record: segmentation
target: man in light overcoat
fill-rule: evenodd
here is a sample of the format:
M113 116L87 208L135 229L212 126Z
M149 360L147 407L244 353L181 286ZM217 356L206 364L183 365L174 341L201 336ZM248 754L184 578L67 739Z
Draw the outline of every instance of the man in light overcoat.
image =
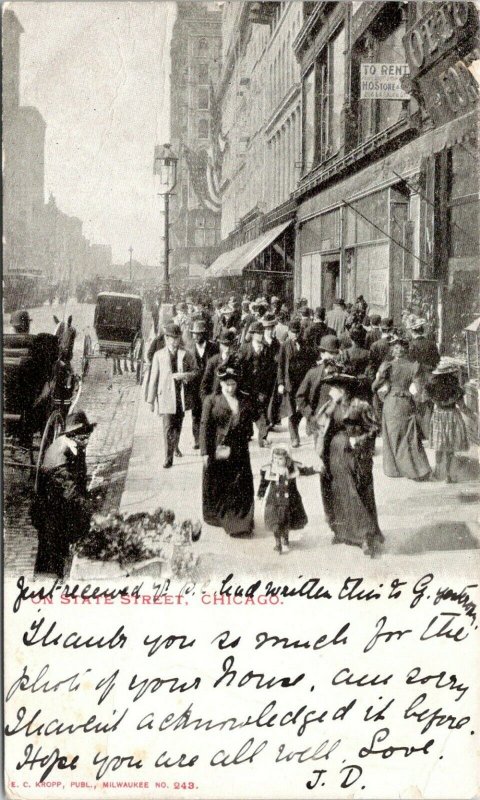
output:
M189 384L196 378L196 366L192 355L180 346L182 331L179 325L170 322L164 328L166 347L155 352L152 362L147 398L153 413L156 403L158 413L163 419L165 461L164 468L170 468L173 463L174 454L181 455L178 448L185 411L191 409L192 404Z

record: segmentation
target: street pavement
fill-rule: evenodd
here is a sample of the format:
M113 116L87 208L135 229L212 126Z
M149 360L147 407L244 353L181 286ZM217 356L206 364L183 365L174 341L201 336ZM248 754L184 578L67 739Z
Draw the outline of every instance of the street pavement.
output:
M300 477L298 484L309 519L307 527L302 532L292 532L290 553L282 556L273 551L273 535L264 529L262 501L255 500L255 532L251 539L228 537L222 529L204 525L198 548L201 554L199 578L206 579L212 576L239 575L281 576L320 575L346 570L353 574L404 574L432 571L467 575L478 569L480 540L478 521L478 456L476 447L460 460L457 470L458 483L447 485L443 482L419 482L384 477L382 466L382 443L379 437L374 460L374 480L380 527L386 538L385 549L381 557L374 560L366 557L359 548L331 544L332 535L323 517L318 474ZM120 507L122 511L151 511L160 506L173 509L178 519L201 519L202 461L198 451L194 451L190 412L185 417L180 445L184 458L174 460L174 467L163 470L163 439L161 418L152 412L142 397L139 404L130 460ZM311 439L307 438L302 424L302 446L291 454L304 465L316 468L317 459ZM270 460L270 449L260 449L254 436L250 449L256 491L258 487L260 467ZM289 440L285 420L281 431L270 434L270 440L276 442ZM428 451L429 461L433 464L433 453Z
M97 426L90 439L87 451L87 461L90 472L94 471L105 481L100 510L104 513L118 508L125 482L140 394L135 375L130 372L112 376L112 362L101 357L91 359L77 407L82 408ZM28 578L32 577L37 547L37 534L30 522L29 510L31 499L33 482L27 470L6 467L4 474L4 558L5 574L24 574ZM66 306L44 306L30 309L32 333L54 331L53 313L60 319L72 314L77 333L73 362L74 371L79 372L85 334L89 334L94 340L93 321L94 305L69 301Z
M359 548L331 544L332 535L324 520L317 474L300 478L298 483L310 521L305 529L291 534L292 545L289 554L280 556L273 551L273 535L264 529L262 501L256 500L254 536L248 539L230 538L220 529L203 524L202 538L197 546L201 555L199 579L231 573L237 575L267 575L272 577L334 574L341 569L354 574L405 574L421 571L470 576L478 570L479 552L478 500L479 492L477 447L459 460L458 483L417 482L384 477L382 469L381 441L379 437L374 462L374 480L380 526L386 538L384 554L377 560L367 559ZM143 400L143 387L137 386L134 375L129 372L113 377L111 362L97 357L91 361L79 404L97 424L87 451L88 464L104 477L106 490L101 510L105 513L120 506L123 511L151 511L160 506L174 510L178 519L201 519L202 461L198 451L194 451L190 414L186 414L181 441L182 459L175 459L173 469L164 470L162 422ZM24 471L7 470L5 474L5 514L4 555L5 571L31 576L36 552L36 533L29 521L31 486ZM71 313L77 331L74 364L78 370L86 333L93 336L93 306L70 301L66 307L45 306L31 310L33 332L53 330L53 313L61 318ZM270 449L259 449L255 436L251 444L251 458L256 490L258 486L260 467L270 460ZM316 468L317 458L302 426L302 446L292 453L303 465ZM269 435L272 442L288 441L285 423L282 430ZM434 453L427 451L432 464Z

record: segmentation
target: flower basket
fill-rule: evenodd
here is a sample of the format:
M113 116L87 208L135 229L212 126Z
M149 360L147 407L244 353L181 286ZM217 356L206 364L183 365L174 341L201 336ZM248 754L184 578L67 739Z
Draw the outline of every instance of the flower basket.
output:
M148 575L154 577L169 575L173 577L194 578L199 558L195 550L195 544L201 536L201 523L188 520L176 523L174 512L160 508L151 514L144 512L129 514L113 512L106 516L94 515L88 535L75 543L71 572L78 578L124 577L130 575Z

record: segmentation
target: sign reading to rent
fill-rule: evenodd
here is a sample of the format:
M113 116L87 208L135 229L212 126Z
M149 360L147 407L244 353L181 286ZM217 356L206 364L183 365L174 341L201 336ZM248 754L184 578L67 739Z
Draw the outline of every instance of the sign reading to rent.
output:
M403 76L409 75L409 69L408 64L398 63L362 63L360 66L360 82L361 88L360 99L375 99L408 100L409 96L401 87L400 83Z

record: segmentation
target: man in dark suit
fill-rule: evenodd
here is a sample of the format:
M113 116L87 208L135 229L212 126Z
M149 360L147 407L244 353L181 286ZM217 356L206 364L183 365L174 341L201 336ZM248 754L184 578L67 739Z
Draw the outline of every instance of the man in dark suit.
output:
M236 335L235 331L225 330L221 334L219 340L219 353L210 357L207 362L200 384L200 397L202 404L207 396L211 394L217 394L220 387L217 372L218 367L223 364L233 356L236 348Z
M268 392L267 418L270 430L280 422L279 412L280 400L277 390L277 375L280 349L281 345L276 336L276 330L277 320L275 314L268 313L263 316L262 323L264 334L264 345L267 356L267 361L272 370L271 377L271 382Z
M409 345L408 356L409 360L418 362L427 371L432 371L436 367L440 360L439 352L434 340L425 335L426 320L420 318L411 325L412 339Z
M300 337L301 333L301 325L300 320L294 319L290 322L288 338L282 346L280 350L277 377L278 392L282 397L282 402L280 413L283 418L287 415L292 447L299 447L300 443L298 428L302 416L296 406L296 393L306 374L315 362L315 354Z
M341 370L339 359L339 341L335 335L327 335L322 338L319 349L319 357L316 365L308 371L299 388L296 395L298 410L306 420L307 434L313 435L315 444L318 433L315 418L318 410L329 398L330 387L321 382L325 377Z
M239 351L239 365L243 379L242 388L249 394L254 410L254 420L258 429L258 445L263 448L266 442L268 431L268 422L267 418L268 404L276 376L277 366L275 360L270 358L264 342L264 328L262 322L256 321L250 327L251 340L247 343L243 344Z
M335 330L336 335L338 336L343 333L348 316L348 314L344 306L344 301L340 298L335 298L332 309L326 313L326 322L327 326Z
M371 380L373 381L381 364L390 356L390 342L393 329L393 319L389 318L383 318L380 323L381 331L381 337L370 346L369 351L369 360L368 373Z
M200 388L202 379L209 359L216 355L219 349L217 344L208 340L208 329L206 321L200 318L194 320L192 324L191 333L193 341L193 345L190 350L196 367L196 372L194 380L190 384L190 388L192 400L192 431L194 439L194 450L199 449L199 439L200 425L202 410L202 402L200 394Z
M364 347L365 339L365 330L362 325L352 327L349 333L352 344L343 351L343 358L347 372L357 376L364 375L369 365L370 355L369 351Z
M409 344L408 357L410 361L417 362L420 366L416 379L417 393L415 397L415 402L417 410L417 416L420 422L424 438L428 438L430 429L430 422L433 409L433 404L426 390L426 386L430 379L432 372L440 361L440 355L434 339L425 335L426 320L419 317L410 327L412 335L412 339Z

